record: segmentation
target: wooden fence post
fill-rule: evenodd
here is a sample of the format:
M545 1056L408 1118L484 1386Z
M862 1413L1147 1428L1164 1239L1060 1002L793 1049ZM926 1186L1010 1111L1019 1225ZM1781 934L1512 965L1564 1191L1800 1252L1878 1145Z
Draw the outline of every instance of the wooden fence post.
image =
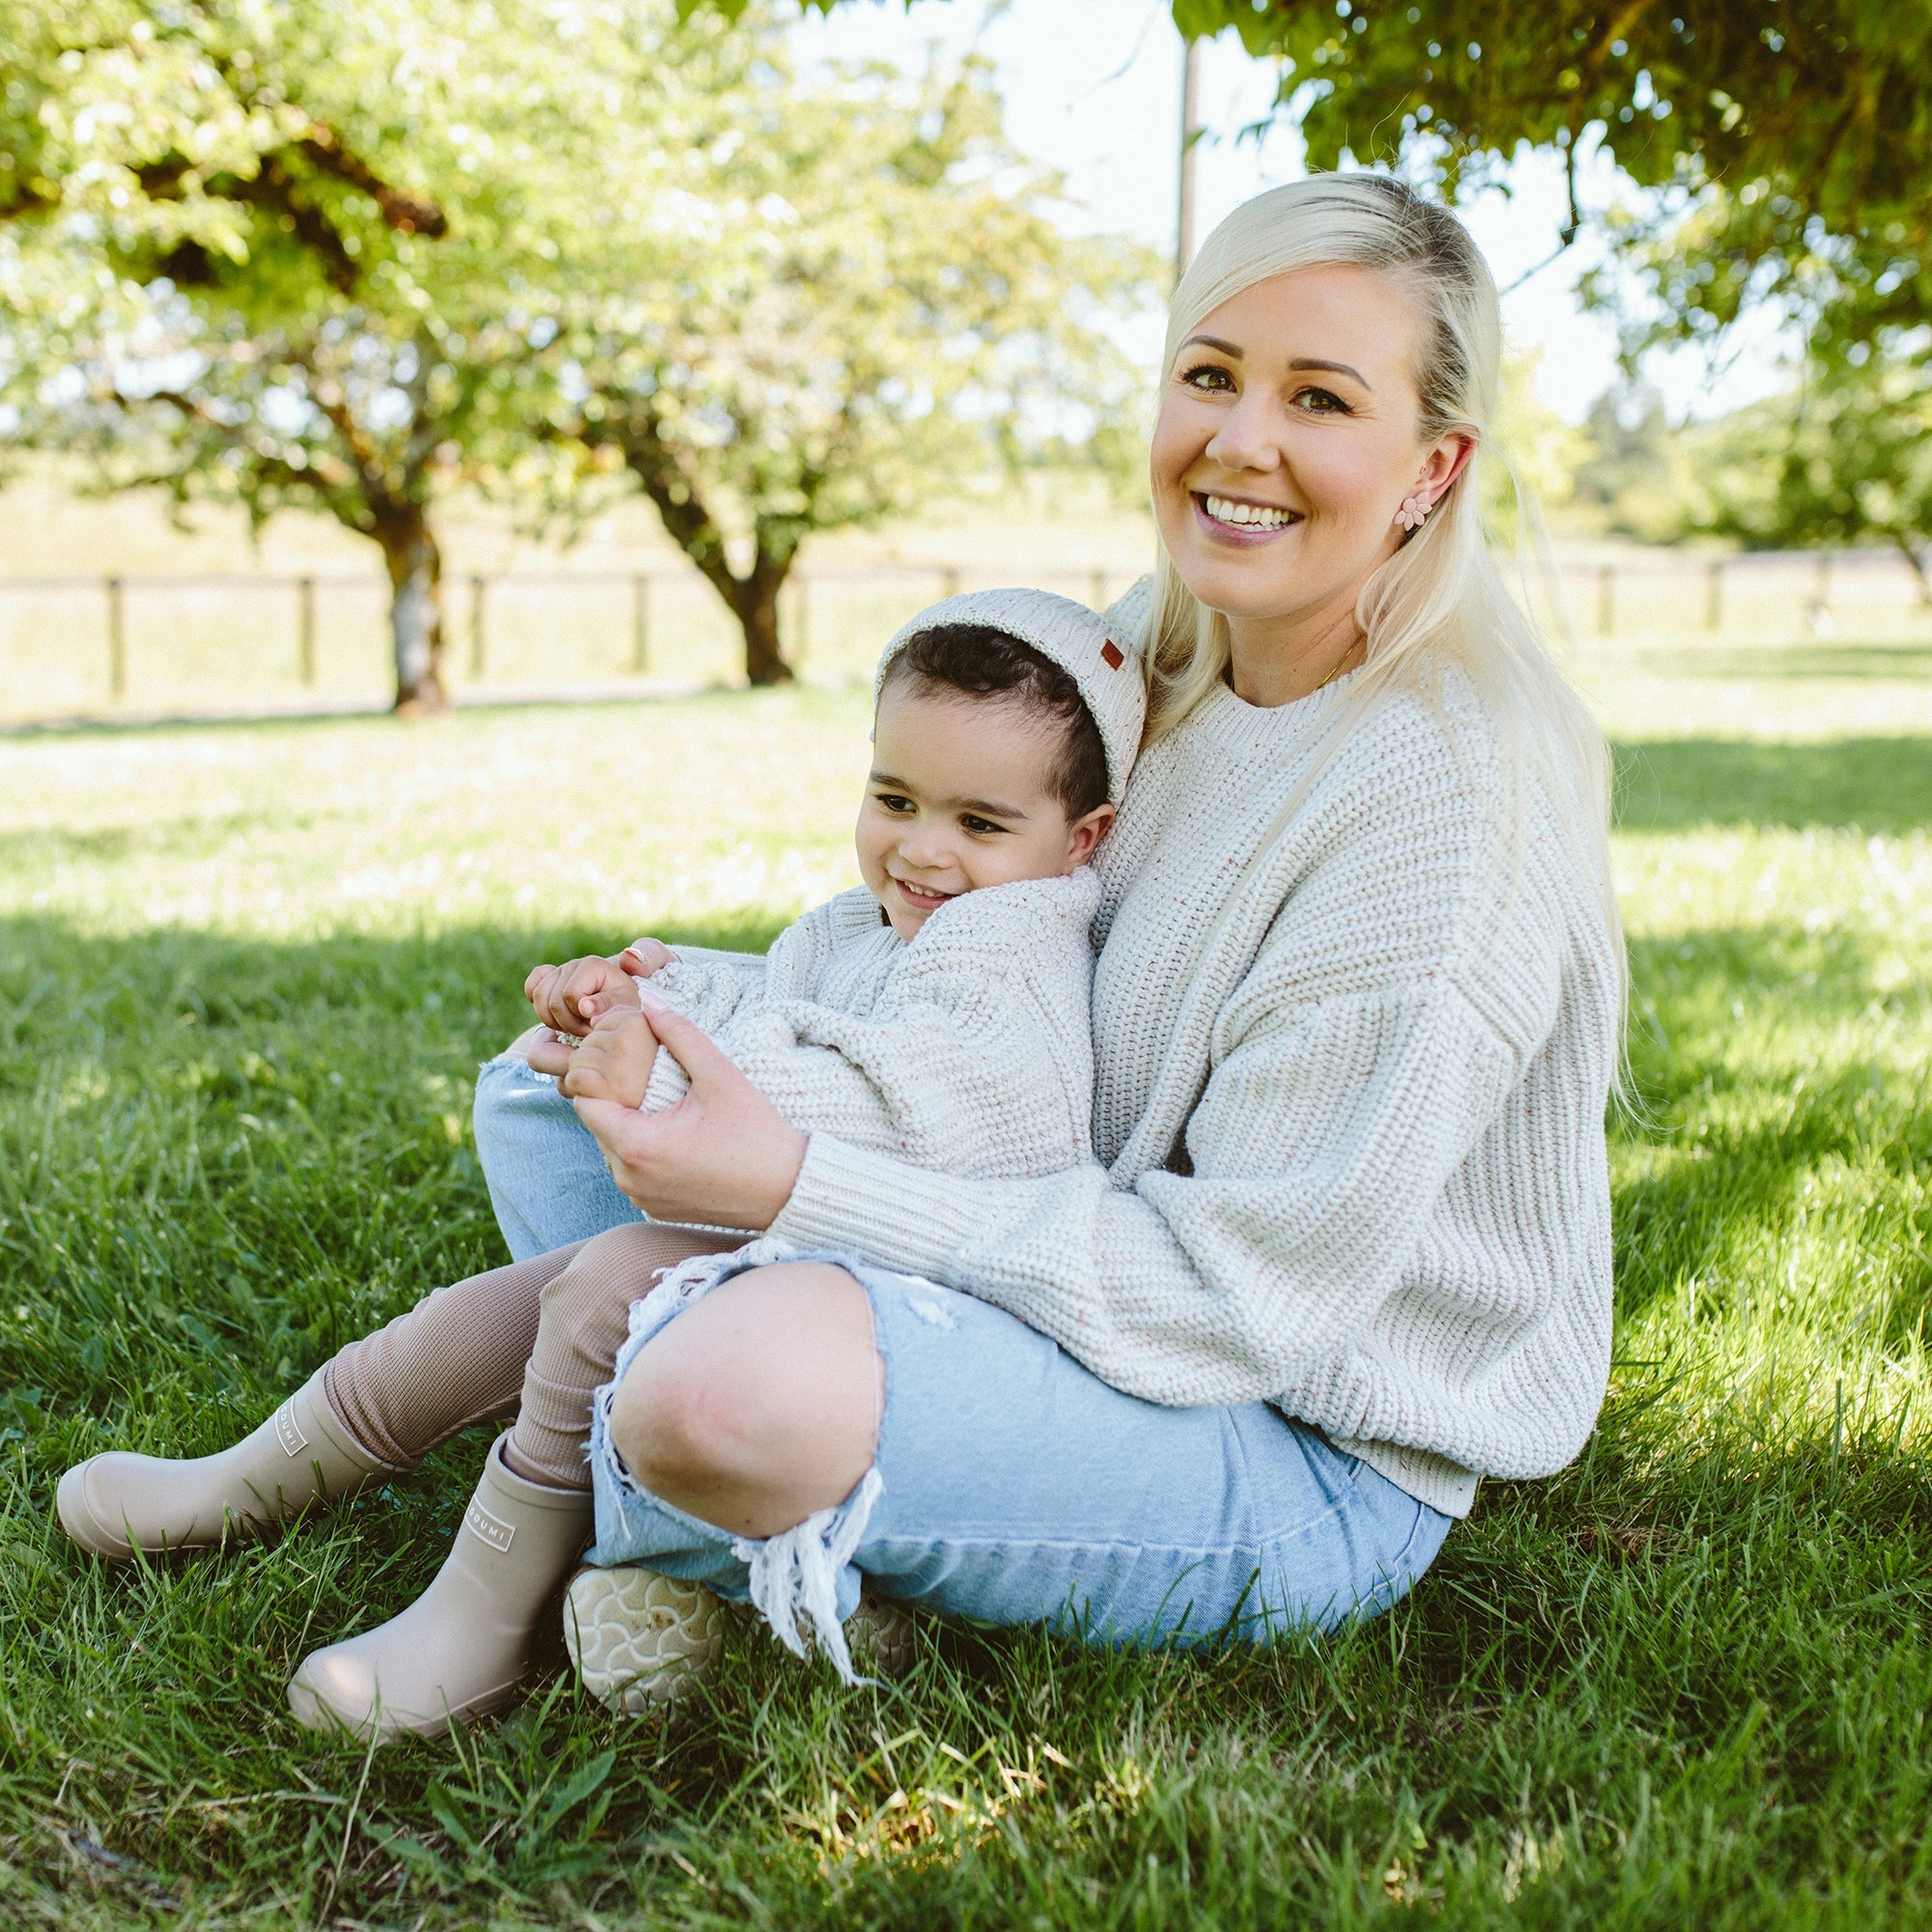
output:
M1706 568L1705 630L1715 635L1720 630L1722 619L1722 562L1712 560Z
M487 632L486 628L487 580L482 574L471 574L470 579L470 651L469 675L471 682L480 683L484 678L487 663Z
M950 598L959 594L961 585L961 573L957 566L942 566L942 598Z
M117 704L127 696L128 675L125 617L125 589L123 578L110 576L106 579L108 667L110 699Z
M317 678L315 582L309 575L298 579L298 678L303 690L313 690Z
M1107 592L1108 574L1104 567L1094 567L1091 574L1091 604L1095 611L1104 612L1107 606Z
M632 633L631 670L634 675L642 676L647 673L649 665L649 604L650 577L643 573L635 573L632 579Z

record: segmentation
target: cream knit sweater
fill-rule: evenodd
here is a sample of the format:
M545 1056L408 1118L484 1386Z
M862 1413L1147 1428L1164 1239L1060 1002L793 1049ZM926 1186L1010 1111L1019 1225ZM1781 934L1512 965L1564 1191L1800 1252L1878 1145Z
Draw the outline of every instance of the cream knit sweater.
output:
M1095 1156L1069 1171L1023 1180L934 1170L830 1131L817 1131L773 1236L936 1279L1009 1310L1120 1389L1166 1405L1226 1405L1265 1398L1443 1512L1466 1514L1480 1475L1536 1478L1571 1462L1591 1431L1606 1384L1612 1283L1604 1113L1618 1037L1619 967L1592 881L1541 806L1513 856L1485 801L1492 750L1481 707L1464 686L1437 710L1415 696L1388 696L1354 728L1267 850L1257 849L1304 779L1350 678L1292 705L1258 710L1225 690L1142 756L1100 861L1104 889L1094 996Z
M1084 867L1068 877L1021 882L965 893L935 911L909 944L884 923L877 900L861 887L803 916L774 943L762 975L745 972L742 957L683 949L648 984L706 1031L795 1126L845 1145L967 1177L1046 1175L1092 1162L1091 926L1102 894L1096 874ZM659 1052L642 1105L653 1110L674 1104L689 1083L670 1054Z

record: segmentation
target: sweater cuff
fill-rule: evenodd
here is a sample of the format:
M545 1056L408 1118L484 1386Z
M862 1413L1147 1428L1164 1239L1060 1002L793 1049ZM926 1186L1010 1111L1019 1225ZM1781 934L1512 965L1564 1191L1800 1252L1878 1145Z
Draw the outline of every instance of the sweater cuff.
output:
M645 1093L639 1103L639 1110L648 1113L664 1111L677 1104L689 1091L689 1076L668 1048L660 1046L653 1062Z
M841 1253L870 1264L947 1284L974 1234L984 1230L992 1204L980 1201L980 1184L911 1165L891 1155L859 1149L823 1133L813 1133L791 1196L769 1231L771 1236L804 1251Z

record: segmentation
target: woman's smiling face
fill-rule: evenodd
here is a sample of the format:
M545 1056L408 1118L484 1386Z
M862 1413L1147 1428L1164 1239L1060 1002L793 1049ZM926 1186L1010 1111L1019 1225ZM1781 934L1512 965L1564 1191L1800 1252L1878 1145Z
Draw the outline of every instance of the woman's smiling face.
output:
M1156 523L1170 557L1193 595L1242 630L1327 626L1351 611L1362 582L1398 546L1397 510L1418 487L1432 500L1463 466L1468 447L1459 436L1422 444L1416 372L1422 317L1395 280L1369 269L1332 264L1277 276L1247 289L1215 310L1182 345L1163 392L1150 463Z

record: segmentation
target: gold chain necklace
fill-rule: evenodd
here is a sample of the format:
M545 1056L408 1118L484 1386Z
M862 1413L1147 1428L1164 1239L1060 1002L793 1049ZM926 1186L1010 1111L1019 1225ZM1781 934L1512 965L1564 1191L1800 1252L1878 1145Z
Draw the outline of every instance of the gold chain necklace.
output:
M1358 648L1362 647L1363 639L1357 639L1350 645L1329 671L1306 696L1316 695L1338 679L1350 666Z

